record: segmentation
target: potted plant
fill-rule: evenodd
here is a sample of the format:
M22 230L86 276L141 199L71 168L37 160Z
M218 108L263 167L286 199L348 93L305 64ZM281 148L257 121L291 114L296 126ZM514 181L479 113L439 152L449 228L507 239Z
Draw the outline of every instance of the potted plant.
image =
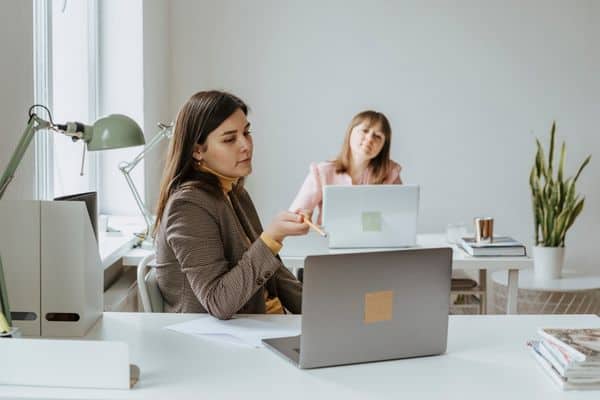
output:
M551 129L549 153L546 163L541 142L536 138L537 150L535 160L530 176L530 185L532 193L533 210L535 233L535 245L533 249L534 265L534 277L539 280L560 278L565 256L565 240L566 234L583 208L585 198L576 193L576 183L581 173L591 159L591 154L586 158L580 166L575 176L564 179L563 173L565 158L565 141L561 145L558 167L554 177L554 156L556 123L554 121Z

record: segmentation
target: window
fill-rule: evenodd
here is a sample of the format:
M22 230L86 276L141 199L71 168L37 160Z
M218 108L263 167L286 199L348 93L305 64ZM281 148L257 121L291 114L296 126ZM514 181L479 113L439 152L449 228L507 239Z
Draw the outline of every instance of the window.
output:
M96 69L97 61L97 13L95 0L82 1L56 0L51 2L51 39L50 43L51 79L50 101L54 120L63 122L76 120L86 123L93 123L97 116L97 103L96 99L97 77ZM52 196L54 197L97 189L97 162L95 154L85 152L83 140L74 145L68 137L61 135L53 135L52 140L51 162L53 174L51 188ZM83 156L87 158L82 171Z
M42 0L35 0L34 3L34 103L50 106L50 78L49 73L50 69L49 60L50 48L49 44L50 36L49 2ZM51 136L46 132L40 131L35 137L34 141L35 145L35 166L34 170L35 178L35 190L34 199L44 200L52 198L52 180L48 171L52 171L52 165L50 157L51 153Z
M143 121L142 1L112 2L100 2L96 0L34 0L35 6L36 101L49 107L55 122L79 121L88 124L93 123L100 116L115 113L126 114L139 122ZM137 215L137 208L125 181L117 167L120 162L133 159L141 149L118 149L100 153L85 152L83 141L73 144L69 138L62 135L40 135L36 139L37 187L39 199L50 199L60 196L88 191L97 191L99 210L103 214L126 215ZM140 192L144 193L144 168L141 164L132 175ZM127 19L128 24L114 24L116 19ZM101 53L99 43L103 46Z

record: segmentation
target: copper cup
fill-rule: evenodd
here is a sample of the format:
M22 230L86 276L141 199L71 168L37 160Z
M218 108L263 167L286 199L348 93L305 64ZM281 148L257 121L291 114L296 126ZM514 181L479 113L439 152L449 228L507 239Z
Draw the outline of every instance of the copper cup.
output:
M475 242L480 243L489 243L493 242L493 218L489 217L474 217L474 222Z

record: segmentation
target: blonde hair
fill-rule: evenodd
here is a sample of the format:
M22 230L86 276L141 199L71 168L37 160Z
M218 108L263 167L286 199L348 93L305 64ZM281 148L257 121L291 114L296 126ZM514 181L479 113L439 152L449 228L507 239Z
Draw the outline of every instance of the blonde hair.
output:
M369 165L371 170L372 184L380 184L384 182L386 178L392 162L390 158L391 136L391 128L388 120L385 115L379 112L370 110L366 110L355 115L351 121L346 132L344 141L341 152L334 161L335 167L337 173L348 173L351 164L352 154L350 146L350 139L352 131L356 126L364 122L370 127L376 124L380 125L385 138L383 147L377 156L370 160Z

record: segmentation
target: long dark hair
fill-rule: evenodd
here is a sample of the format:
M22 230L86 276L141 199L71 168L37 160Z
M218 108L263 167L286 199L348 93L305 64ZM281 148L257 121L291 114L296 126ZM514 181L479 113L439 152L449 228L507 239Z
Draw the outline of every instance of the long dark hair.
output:
M154 226L153 235L157 232L159 226L169 198L174 191L183 186L194 186L199 187L217 196L223 195L218 178L212 174L201 171L192 156L196 144L205 145L208 135L239 108L247 115L248 107L241 99L229 93L214 90L212 91L202 91L195 94L184 104L178 113L175 123L173 135L170 143L164 171L160 186L160 191L156 214L157 218ZM242 185L237 185L239 189Z
M341 152L334 161L337 173L348 173L351 163L351 155L350 138L353 128L365 121L370 126L380 123L382 132L385 138L384 144L378 155L369 162L369 167L371 168L372 184L379 184L384 182L389 171L391 164L390 154L391 140L392 133L390 123L384 114L376 111L368 110L361 112L354 116L347 130Z

